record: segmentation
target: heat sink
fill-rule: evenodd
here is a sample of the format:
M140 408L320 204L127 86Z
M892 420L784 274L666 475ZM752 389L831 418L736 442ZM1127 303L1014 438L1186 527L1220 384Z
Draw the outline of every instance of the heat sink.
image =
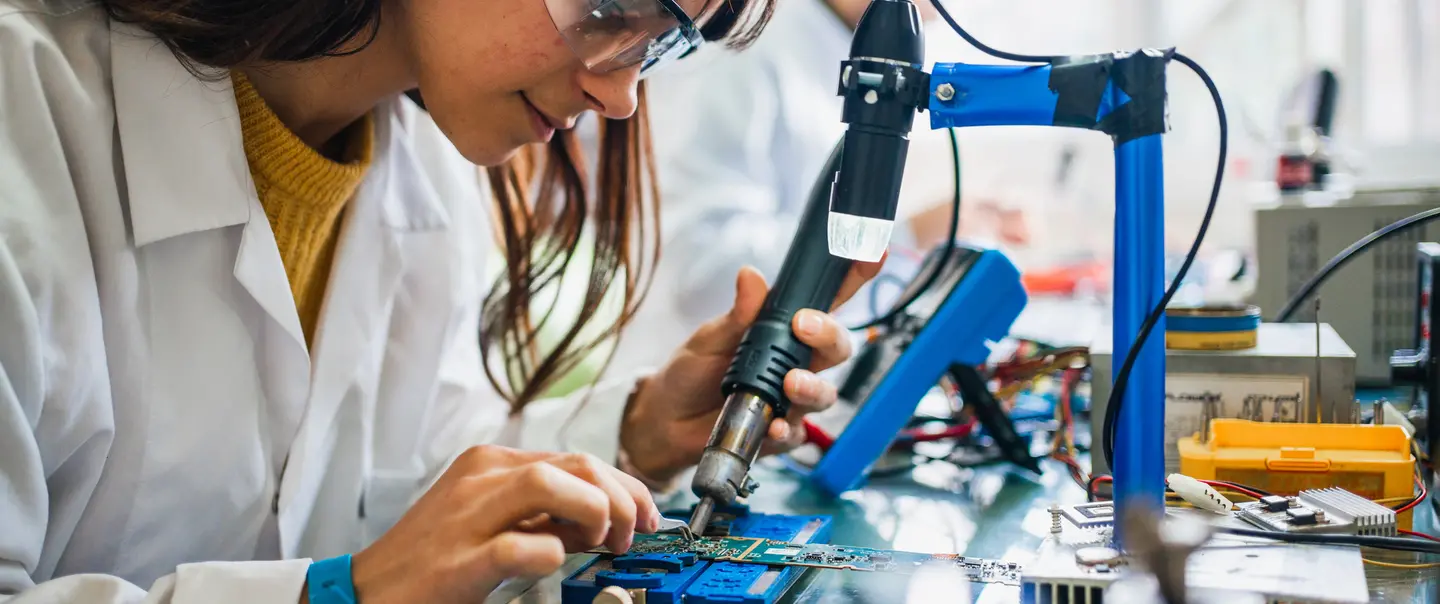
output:
M1328 515L1351 523L1359 535L1390 536L1397 536L1397 519L1394 511L1370 500L1341 488L1331 488L1301 491L1298 495L1298 499L1307 506L1324 510Z

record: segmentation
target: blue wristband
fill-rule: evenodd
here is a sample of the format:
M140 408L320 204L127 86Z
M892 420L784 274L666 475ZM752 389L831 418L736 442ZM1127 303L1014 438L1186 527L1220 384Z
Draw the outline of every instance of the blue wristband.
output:
M308 596L310 604L356 604L357 600L352 579L351 555L347 554L333 558L313 562L307 572Z

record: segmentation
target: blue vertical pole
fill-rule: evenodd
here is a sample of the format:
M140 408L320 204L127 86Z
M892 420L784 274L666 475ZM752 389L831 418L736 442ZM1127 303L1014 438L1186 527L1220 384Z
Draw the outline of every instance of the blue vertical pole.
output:
M1163 295L1165 287L1162 136L1157 134L1130 140L1115 147L1116 180L1113 333L1113 374L1118 372L1146 317ZM1147 340L1130 373L1116 429L1112 463L1114 497L1119 515L1130 505L1140 505L1159 510L1164 506L1164 427L1165 391L1164 322L1162 317Z

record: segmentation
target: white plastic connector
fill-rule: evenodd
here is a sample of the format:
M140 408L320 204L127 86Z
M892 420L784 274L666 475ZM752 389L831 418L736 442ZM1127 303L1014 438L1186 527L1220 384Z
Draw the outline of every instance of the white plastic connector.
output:
M1170 489L1184 500L1197 508L1221 514L1229 513L1233 507L1233 503L1210 486L1191 477L1176 473L1170 475L1167 479Z
M828 248L832 255L862 262L878 262L883 256L889 244L893 230L894 221L860 216L831 211L828 215Z

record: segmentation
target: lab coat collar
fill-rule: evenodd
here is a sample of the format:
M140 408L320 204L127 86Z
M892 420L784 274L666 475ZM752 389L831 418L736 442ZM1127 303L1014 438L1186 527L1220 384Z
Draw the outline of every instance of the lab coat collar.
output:
M128 215L134 246L139 247L180 235L246 223L254 209L255 192L243 148L238 110L229 80L205 81L196 77L155 37L133 26L113 22L110 37L113 88L117 129L128 193ZM444 229L449 218L433 190L428 187L385 198L385 223L401 231ZM419 109L398 98L377 108L377 164L386 153L404 160L408 168L418 167L406 136Z
M131 234L136 248L184 234L245 223L249 217L253 188L242 146L237 106L228 82L205 82L192 75L159 40L131 25L112 23L110 37L113 86L117 132L123 159Z

